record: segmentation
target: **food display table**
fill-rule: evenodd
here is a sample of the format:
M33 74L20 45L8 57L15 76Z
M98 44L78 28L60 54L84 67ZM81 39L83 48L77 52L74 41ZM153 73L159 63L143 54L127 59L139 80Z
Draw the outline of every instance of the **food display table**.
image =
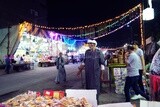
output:
M39 67L43 67L54 66L56 65L56 62L42 61L44 62L39 62L38 65Z
M30 70L32 68L33 69L32 65L33 67L34 65L34 63L28 63L18 64L14 63L11 65L13 68L13 70L18 72L21 71L26 70ZM6 64L5 66L5 64L1 64L0 67L0 69L5 69Z
M5 64L0 64L0 69L5 69Z
M17 71L17 72L25 70L30 70L31 69L31 65L34 65L34 63L24 63L22 64L13 64L13 70Z
M29 91L26 93L18 95L4 102L0 103L0 107L97 107L97 102L96 97L97 91L95 90L85 90L67 89L66 92L63 91L48 90L44 90L43 93L38 92L34 91ZM65 94L66 93L66 96Z

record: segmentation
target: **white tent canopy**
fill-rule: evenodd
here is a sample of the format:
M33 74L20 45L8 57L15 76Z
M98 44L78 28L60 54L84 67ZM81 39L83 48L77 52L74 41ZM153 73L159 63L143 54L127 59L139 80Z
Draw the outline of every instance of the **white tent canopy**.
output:
M15 51L17 46L18 46L19 42L19 35L18 37L19 31L19 27L18 29L19 25L15 25L9 28L6 28L0 29L0 61L3 62L4 60L4 56L8 54L14 54Z

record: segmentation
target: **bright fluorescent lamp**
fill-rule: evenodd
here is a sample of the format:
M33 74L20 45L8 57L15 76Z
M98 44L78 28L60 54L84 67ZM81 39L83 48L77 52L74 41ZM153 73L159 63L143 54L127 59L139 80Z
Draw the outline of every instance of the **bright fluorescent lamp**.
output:
M147 20L145 21L150 20L154 19L154 9L150 7L143 10L143 20Z

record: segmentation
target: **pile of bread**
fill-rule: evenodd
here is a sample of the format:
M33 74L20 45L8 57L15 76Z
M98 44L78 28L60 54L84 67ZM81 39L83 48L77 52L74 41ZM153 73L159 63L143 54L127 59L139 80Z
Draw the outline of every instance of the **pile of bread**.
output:
M79 98L69 97L64 97L60 99L56 99L52 97L46 96L37 96L37 95L33 93L32 94L24 93L26 94L21 94L17 96L2 103L3 105L4 103L5 107L93 107L92 104L89 103L84 97L80 99Z

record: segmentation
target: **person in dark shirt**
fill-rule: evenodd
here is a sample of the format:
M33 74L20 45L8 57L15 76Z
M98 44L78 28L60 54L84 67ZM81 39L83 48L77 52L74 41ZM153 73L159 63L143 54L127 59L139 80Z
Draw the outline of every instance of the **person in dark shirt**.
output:
M103 73L105 69L105 63L104 56L101 50L100 50L96 48L97 44L98 43L94 40L88 40L88 45L90 49L86 50L84 59L84 63L81 64L77 73L77 76L81 76L80 75L84 68L85 70L85 85L86 89L96 89L97 91L97 100L99 104L100 87L101 82L100 84L100 82L103 76Z

